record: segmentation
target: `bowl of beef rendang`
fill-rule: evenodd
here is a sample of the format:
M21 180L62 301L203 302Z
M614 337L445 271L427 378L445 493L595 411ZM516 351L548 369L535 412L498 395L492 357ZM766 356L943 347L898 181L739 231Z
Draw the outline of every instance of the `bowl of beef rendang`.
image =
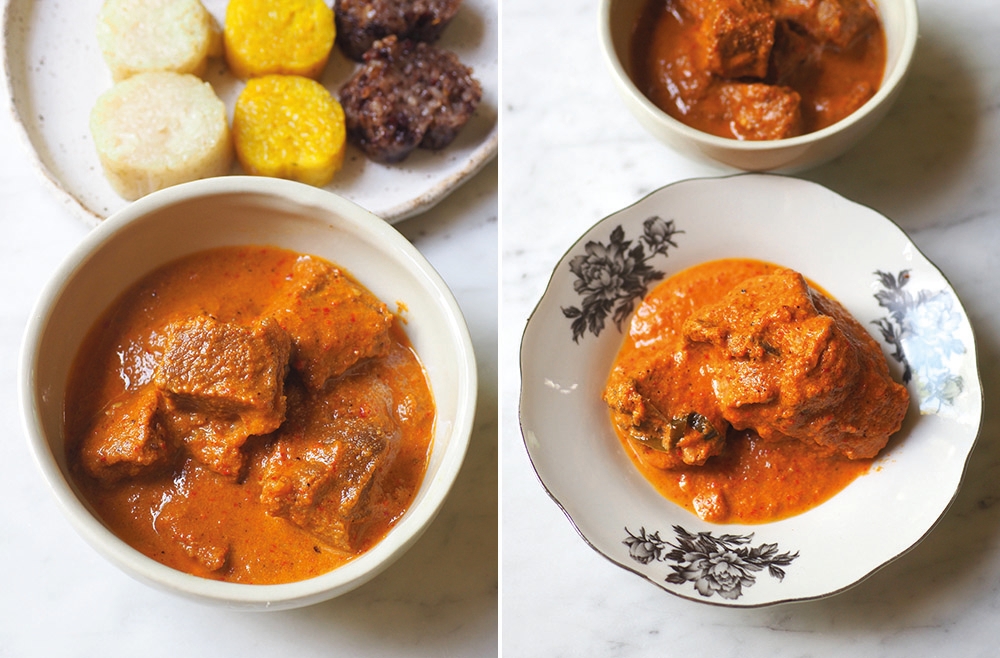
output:
M870 131L888 113L906 77L916 45L918 18L915 0L603 0L600 7L600 44L615 85L630 111L652 135L684 154L743 170L793 172L816 166L843 153Z
M434 518L456 477L468 444L476 396L475 362L464 318L446 285L418 251L390 225L346 199L279 178L226 177L177 186L140 200L99 225L67 259L44 290L26 329L20 372L22 416L37 461L72 525L103 555L136 579L186 597L236 608L278 609L307 605L342 594L374 577L413 544Z

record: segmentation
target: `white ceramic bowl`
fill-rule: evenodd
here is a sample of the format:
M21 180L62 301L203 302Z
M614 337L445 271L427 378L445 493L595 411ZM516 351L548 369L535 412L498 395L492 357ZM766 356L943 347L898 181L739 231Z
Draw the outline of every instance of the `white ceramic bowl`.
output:
M756 606L822 597L845 589L909 550L931 530L956 495L980 427L983 403L974 336L963 306L942 274L891 221L816 184L782 176L745 174L727 178L692 180L665 187L594 225L561 259L524 332L521 353L522 386L520 416L525 445L541 483L587 543L612 562L683 598L729 606ZM587 299L611 302L612 307L638 300L607 282L635 279L636 266L644 265L667 276L697 263L727 257L749 257L795 268L843 303L882 345L895 378L902 379L904 363L895 360L875 321L882 320L904 337L900 347L911 370L911 408L903 427L866 473L828 501L807 512L777 522L755 525L712 525L661 496L634 467L619 443L600 393L623 339L622 328ZM906 284L893 292L878 271ZM881 304L895 299L898 318ZM644 224L652 217L660 218L649 231ZM594 319L573 330L579 318Z
M94 229L60 267L43 292L29 320L22 349L19 377L22 419L35 458L69 521L94 548L129 574L146 583L191 598L245 609L280 609L306 605L337 596L371 579L413 544L436 515L454 481L466 452L473 422L477 390L475 358L464 318L448 287L418 251L391 226L353 203L322 190L284 180L255 177L225 177L194 182L157 192L130 205ZM110 532L94 515L71 482L65 461L62 415L67 372L82 339L98 317L123 290L149 271L182 255L217 246L242 244L272 245L321 256L347 269L380 299L405 304L406 331L425 366L437 406L435 433L426 476L409 510L382 541L365 554L324 575L295 583L261 586L218 582L178 572L138 553Z
M875 0L883 21L887 43L887 63L881 87L867 103L840 122L818 131L789 139L765 141L743 141L710 135L683 124L655 106L635 85L630 77L629 44L636 19L648 0L599 0L599 36L600 46L618 91L630 111L651 134L676 150L692 158L720 163L740 170L791 173L819 165L845 152L871 130L884 117L897 97L910 67L918 35L918 16L916 0Z

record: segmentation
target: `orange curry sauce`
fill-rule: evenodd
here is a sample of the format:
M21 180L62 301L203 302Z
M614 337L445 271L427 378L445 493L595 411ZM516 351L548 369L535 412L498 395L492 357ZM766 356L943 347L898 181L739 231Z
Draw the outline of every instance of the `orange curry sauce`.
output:
M401 328L398 316L394 317L388 354L354 366L366 369L390 383L399 423L399 445L384 477L365 503L375 508L362 532L358 550L351 552L335 549L286 519L269 515L261 505L262 477L271 441L269 436L250 436L242 448L245 458L243 471L237 478L219 474L182 451L171 467L109 483L90 478L80 465L79 445L99 414L115 401L154 377L157 332L171 319L207 312L224 323L255 319L281 289L300 254L271 247L226 247L198 253L164 266L134 285L103 314L82 345L70 376L65 413L68 458L76 485L110 530L141 553L170 567L203 577L241 583L268 584L291 582L316 576L336 568L377 543L408 508L425 474L434 421L434 405L424 371ZM229 552L222 568L207 568L192 546L226 544ZM164 523L167 508L185 517L183 542ZM348 403L336 413L365 415L365 403ZM309 414L295 406L290 395L285 422Z
M766 74L730 78L709 70L704 36L700 29L702 21L685 8L713 5L699 0L650 0L642 11L634 29L630 52L630 75L641 92L658 107L686 125L716 136L739 139L775 139L818 131L848 116L871 98L881 85L886 63L886 42L883 28L877 19L845 46L819 42L815 36L779 13ZM799 95L801 119L793 133L776 134L768 125L785 109L763 108L756 110L730 107L725 103L726 86L730 83L759 83L790 89ZM875 11L868 0L854 0L840 3L850 9L865 3L865 11ZM790 6L816 4L794 0L775 0L775 5L785 4ZM756 125L748 129L733 114L741 112L750 116L743 119ZM755 1L721 0L719 4L753 5Z
M663 454L627 438L616 425L617 434L629 458L648 481L665 497L710 522L754 524L768 522L799 514L827 500L870 469L873 459L852 460L798 440L765 441L752 431L728 430L724 451L699 466L680 465L663 468ZM629 332L615 360L615 366L648 362L641 352L649 336L676 333L693 311L722 297L735 286L748 278L773 272L776 265L748 259L728 259L699 265L673 275L651 291L634 314Z

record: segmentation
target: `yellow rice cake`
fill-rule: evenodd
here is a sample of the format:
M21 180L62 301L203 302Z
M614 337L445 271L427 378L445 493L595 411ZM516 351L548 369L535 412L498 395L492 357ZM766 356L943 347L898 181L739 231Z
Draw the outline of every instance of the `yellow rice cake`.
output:
M138 73L154 71L166 71L203 75L208 57L222 56L223 47L222 31L199 0L105 0L98 14L97 38L100 49L115 81L120 81Z
M301 76L270 75L250 79L236 102L233 121L233 134L238 159L246 173L290 179L321 187L330 181L343 164L346 138L344 112L339 102L319 83Z
M232 73L242 79L272 74L297 75L317 79L321 76L326 65L335 39L335 24L332 10L321 0L230 0L226 12L224 30L226 60Z

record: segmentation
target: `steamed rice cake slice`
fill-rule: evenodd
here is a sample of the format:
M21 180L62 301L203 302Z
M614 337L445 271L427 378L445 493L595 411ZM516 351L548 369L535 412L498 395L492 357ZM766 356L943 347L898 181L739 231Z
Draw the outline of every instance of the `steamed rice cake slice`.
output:
M199 0L106 0L98 13L97 38L101 51L115 81L120 81L139 73L157 71L166 71L202 75L209 57L220 57L223 53L222 30Z
M296 75L318 79L326 67L336 34L333 11L323 0L230 0L226 9L224 35L226 60L232 73L243 80L271 74Z
M224 105L210 85L193 75L164 72L153 72L135 75L119 83L100 96L91 114L90 127L95 146L105 174L114 190L126 200L135 200L151 192L176 184L229 173L233 158L233 146Z
M343 108L323 85L304 76L268 75L249 80L236 101L233 119L233 135L237 158L246 172L250 174L285 178L321 187L329 183L341 168L344 160L346 140L346 128Z

